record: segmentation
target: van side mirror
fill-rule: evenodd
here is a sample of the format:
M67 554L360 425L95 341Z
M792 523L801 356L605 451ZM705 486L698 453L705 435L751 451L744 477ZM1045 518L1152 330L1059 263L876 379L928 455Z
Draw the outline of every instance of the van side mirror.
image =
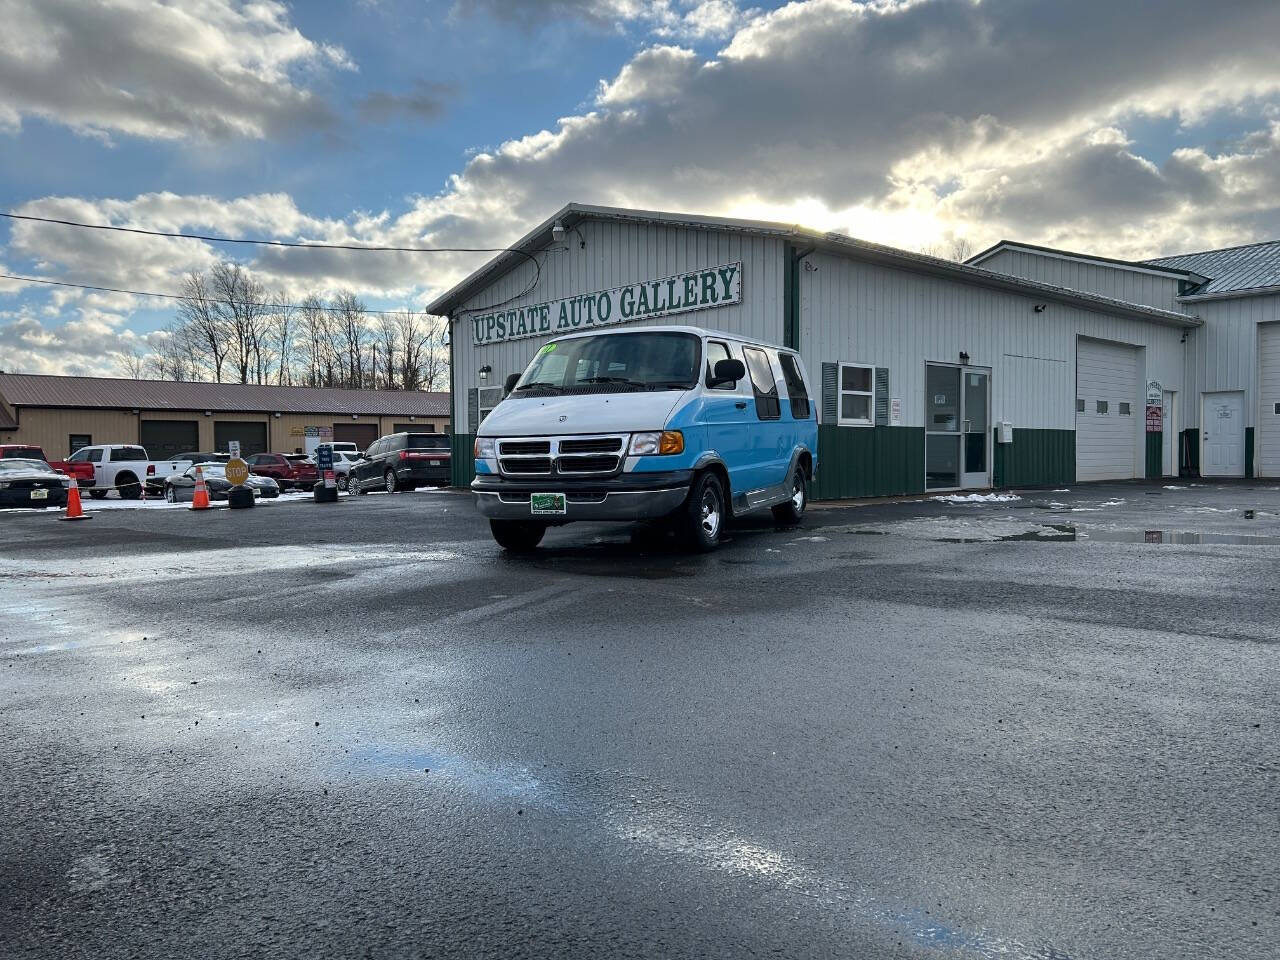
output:
M746 376L746 370L742 361L732 358L717 361L713 369L713 373L708 386L713 387L728 383L736 383Z
M521 375L517 373L513 373L508 376L505 381L504 392L504 396L512 393L519 380Z

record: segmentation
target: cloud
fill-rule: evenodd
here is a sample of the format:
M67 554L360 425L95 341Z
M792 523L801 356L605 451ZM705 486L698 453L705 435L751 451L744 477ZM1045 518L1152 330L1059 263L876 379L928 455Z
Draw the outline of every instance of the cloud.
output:
M16 130L22 116L36 116L102 139L117 133L153 139L263 137L328 126L334 118L328 105L305 85L310 76L325 69L355 69L342 48L308 39L289 23L288 8L275 0L190 0L181 4L159 4L143 0L109 0L97 4L75 0L0 0L0 101L0 130Z
M453 88L444 84L419 82L412 91L404 93L394 93L386 91L374 91L361 98L357 105L358 112L363 119L376 123L386 123L401 119L432 121L438 119L443 113L449 98L454 92Z
M478 15L487 15L500 22L515 24L526 30L532 30L565 20L576 20L592 28L619 30L635 25L648 30L660 37L683 39L718 39L727 36L746 16L734 0L455 0L450 16L456 21Z

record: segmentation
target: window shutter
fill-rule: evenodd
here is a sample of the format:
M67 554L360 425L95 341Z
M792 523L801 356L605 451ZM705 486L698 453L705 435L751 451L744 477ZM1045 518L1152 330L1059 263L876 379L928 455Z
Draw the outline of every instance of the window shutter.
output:
M825 363L821 364L822 376L822 422L826 424L838 424L839 399L838 384L839 367L837 363Z
M889 409L890 405L889 388L889 369L884 367L875 367L875 401L874 422L876 426L887 426L889 422Z
M468 412L469 432L474 435L478 431L479 415L479 403L478 388L471 388L468 392Z

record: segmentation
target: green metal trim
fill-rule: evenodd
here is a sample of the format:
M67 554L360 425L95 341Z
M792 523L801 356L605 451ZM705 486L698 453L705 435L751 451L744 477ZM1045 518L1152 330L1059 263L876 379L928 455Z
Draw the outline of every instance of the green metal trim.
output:
M1254 478L1255 474L1255 466L1254 462L1255 452L1255 432L1253 427L1247 427L1245 431L1245 478Z
M468 488L474 477L474 435L454 433L451 437L451 470L453 487Z
M1075 483L1076 474L1076 436L1073 430L1014 428L1013 443L1007 444L995 443L993 462L993 486L997 488L1053 486ZM998 439L998 427L993 433L993 442Z
M783 307L784 311L783 324L783 345L792 349L798 349L799 306L798 301L798 263L796 257L796 248L794 244L786 244L784 248Z
M1148 431L1145 435L1145 475L1147 479L1159 479L1163 474L1162 464L1163 456L1163 432L1154 432Z
M818 447L819 466L813 489L814 499L835 499L918 494L924 492L924 429L915 427L894 427L854 428L820 424Z

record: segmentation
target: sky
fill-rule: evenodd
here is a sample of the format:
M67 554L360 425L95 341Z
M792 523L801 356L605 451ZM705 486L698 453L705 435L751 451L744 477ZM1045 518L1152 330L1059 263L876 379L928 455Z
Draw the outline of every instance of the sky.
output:
M715 0L0 0L0 210L165 231L358 244L503 247L570 201L777 220L917 250L947 250L960 240L976 251L1004 238L1133 259L1280 238L1280 5L1271 0L1120 2L1113 0L798 0L789 4ZM234 258L286 299L351 290L373 308L421 307L485 260L485 255L372 253L245 247L0 221L0 273L156 292L177 292L185 275ZM171 303L124 295L40 287L0 278L0 370L120 376L119 353L149 348L174 316Z

